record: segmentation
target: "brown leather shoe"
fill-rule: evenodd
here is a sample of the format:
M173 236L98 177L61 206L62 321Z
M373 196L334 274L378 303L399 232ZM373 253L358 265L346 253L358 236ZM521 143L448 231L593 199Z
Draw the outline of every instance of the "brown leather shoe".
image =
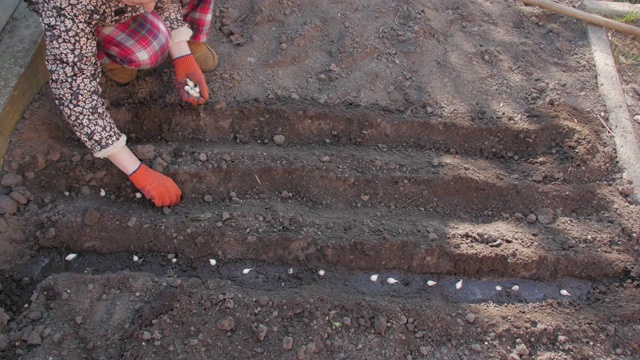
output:
M214 70L218 65L218 57L216 53L209 45L204 42L196 42L188 41L189 48L202 72L210 72Z
M106 64L101 64L102 69L106 77L121 85L126 85L132 81L137 77L137 69L128 68L122 65L115 63L110 63Z

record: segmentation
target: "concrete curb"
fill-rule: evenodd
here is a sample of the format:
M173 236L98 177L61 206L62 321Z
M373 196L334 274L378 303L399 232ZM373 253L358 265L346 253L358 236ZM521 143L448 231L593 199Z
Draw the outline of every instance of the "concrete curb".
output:
M595 62L600 94L605 102L609 116L609 121L616 146L619 164L622 168L624 177L633 182L634 193L631 197L636 203L640 203L640 146L638 140L638 136L635 132L622 87L614 57L606 30L598 26L587 24L587 30ZM640 10L638 5L589 0L583 0L582 5L586 11L615 16L623 16L628 13Z
M621 3L604 1L588 0L583 0L581 6L583 10L593 14L606 15L621 17L633 12L640 13L640 5L636 5L628 3Z
M44 62L45 46L43 39L43 32L37 16L28 10L25 3L21 2L17 7L0 33L0 166L5 153L11 133L22 116L25 109L39 90L50 78Z
M635 191L631 197L636 203L640 202L640 148L629 112L614 58L610 45L607 32L604 28L589 24L587 28L590 42L596 66L597 77L601 95L606 105L609 115L609 120L617 150L619 164L624 171L623 176L632 181Z

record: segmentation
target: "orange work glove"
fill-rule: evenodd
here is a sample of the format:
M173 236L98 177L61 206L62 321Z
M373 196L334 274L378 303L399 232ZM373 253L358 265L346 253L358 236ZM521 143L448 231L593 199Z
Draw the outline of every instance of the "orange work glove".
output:
M133 184L143 193L145 197L153 202L156 207L167 207L177 205L180 200L181 192L180 190L172 179L164 175L149 168L148 166L141 164L129 177Z
M174 83L180 93L181 99L195 106L202 104L208 99L209 93L205 78L201 70L197 64L193 55L189 54L184 56L179 57L173 60L173 64L175 71ZM199 88L200 94L199 96L195 96L187 91L185 87L189 86L188 79Z

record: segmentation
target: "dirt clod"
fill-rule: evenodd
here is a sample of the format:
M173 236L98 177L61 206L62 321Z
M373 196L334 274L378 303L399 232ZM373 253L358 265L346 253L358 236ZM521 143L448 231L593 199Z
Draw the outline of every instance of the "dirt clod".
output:
M84 219L84 223L89 226L93 226L93 225L97 224L100 219L101 215L97 210L93 208L90 208L86 211Z
M16 213L18 209L18 204L15 200L8 196L4 195L0 195L0 214L3 214L12 215Z
M268 329L265 325L261 324L259 324L256 333L257 333L257 337L259 341L263 341L267 335Z
M287 337L289 336L285 337L284 337L282 342L282 346L284 350L291 350L293 347L293 343L294 341L292 337Z
M542 224L547 225L553 223L554 219L554 213L552 209L547 208L543 208L536 211L537 220Z
M230 331L234 328L235 324L235 320L232 317L228 316L221 319L216 322L216 327L221 330L226 331Z
M374 328L375 332L381 335L384 335L387 330L387 319L386 315L382 314L380 314L375 316L374 323Z

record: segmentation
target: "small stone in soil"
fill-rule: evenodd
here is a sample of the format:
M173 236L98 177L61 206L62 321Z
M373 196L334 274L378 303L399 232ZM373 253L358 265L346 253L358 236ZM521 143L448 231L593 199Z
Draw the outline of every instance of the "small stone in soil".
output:
M86 213L84 219L84 223L89 226L95 225L99 220L101 215L98 211L93 208L89 208Z
M15 200L8 196L4 195L0 195L0 214L4 214L11 215L16 213L17 212L18 204Z
M542 224L546 225L551 224L554 220L554 213L552 209L547 208L543 208L536 211L537 220Z
M476 315L472 313L468 313L465 318L466 320L469 324L473 324L474 323L476 319Z
M281 146L285 144L286 140L286 139L284 135L276 135L273 137L273 141L276 145Z
M0 182L0 185L7 187L12 187L17 185L21 183L22 181L22 176L15 174L5 174Z
M383 314L381 314L376 316L374 322L374 326L375 332L381 335L384 335L386 331L387 327L387 317Z
M257 336L259 340L259 341L263 341L265 338L267 334L268 329L265 325L261 324L258 327L257 332Z
M225 331L229 331L233 329L235 325L235 323L234 319L228 316L216 322L216 327L221 330Z
M293 347L293 338L291 337L284 337L283 340L283 349L286 350L291 350Z
M17 202L17 203L21 205L25 205L28 203L28 199L22 194L17 191L14 191L9 194L9 196L13 199Z

